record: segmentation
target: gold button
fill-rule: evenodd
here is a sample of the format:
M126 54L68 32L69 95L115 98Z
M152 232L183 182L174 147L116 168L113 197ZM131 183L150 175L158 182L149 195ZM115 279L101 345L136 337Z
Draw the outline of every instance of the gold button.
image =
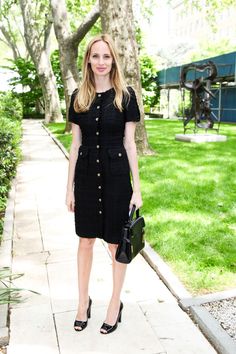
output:
M100 177L100 173L97 173L97 176Z
M97 106L97 109L101 108L99 107L101 106Z
M96 135L99 135L99 132L97 130Z
M99 117L98 117L94 120L98 121L99 119Z
M98 186L98 189L101 189L101 186Z
M101 161L98 159L95 161L98 163Z
M95 146L97 147L98 150L100 146L99 145Z
M119 153L118 156L121 157L122 155L122 153Z

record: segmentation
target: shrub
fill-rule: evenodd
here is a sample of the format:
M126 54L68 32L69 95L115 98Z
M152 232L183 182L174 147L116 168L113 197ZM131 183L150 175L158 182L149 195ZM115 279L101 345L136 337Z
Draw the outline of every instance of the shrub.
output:
M20 121L22 118L23 114L23 110L22 105L18 98L16 98L14 94L12 92L8 91L9 92L0 92L0 117L4 117L9 119L12 120L16 120Z
M23 117L41 116L40 112L44 109L44 103L42 99L43 95L36 69L32 61L20 57L15 60L11 59L7 59L10 64L9 66L5 66L3 67L13 72L16 74L13 78L9 79L9 83L12 87L15 96L22 102L23 110ZM22 84L23 92L17 92L17 87Z
M17 164L20 158L20 151L19 144L21 136L21 122L17 120L7 118L0 116L0 236L2 233L3 223L3 219L6 202L11 183L11 179L15 176Z
M145 106L145 111L150 111L150 108L156 107L158 105L160 97L160 90L158 86L157 69L157 67L156 60L149 56L145 54L141 56L140 55L141 76L142 90L144 106Z

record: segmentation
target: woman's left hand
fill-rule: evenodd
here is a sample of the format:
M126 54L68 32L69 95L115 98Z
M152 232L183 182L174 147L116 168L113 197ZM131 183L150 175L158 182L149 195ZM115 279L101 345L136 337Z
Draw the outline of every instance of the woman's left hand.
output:
M143 204L141 194L141 192L133 192L132 197L130 201L129 209L131 210L133 205L137 206L136 207L136 210L140 208Z

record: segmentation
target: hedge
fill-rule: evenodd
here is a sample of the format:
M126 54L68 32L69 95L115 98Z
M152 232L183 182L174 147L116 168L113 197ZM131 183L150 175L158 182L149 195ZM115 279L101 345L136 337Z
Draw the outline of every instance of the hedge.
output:
M21 137L21 129L22 107L19 101L9 92L5 93L1 92L0 95L0 241L3 229L3 221L4 215L8 194L11 184L11 179L15 176L17 164L21 157L20 149L19 145Z

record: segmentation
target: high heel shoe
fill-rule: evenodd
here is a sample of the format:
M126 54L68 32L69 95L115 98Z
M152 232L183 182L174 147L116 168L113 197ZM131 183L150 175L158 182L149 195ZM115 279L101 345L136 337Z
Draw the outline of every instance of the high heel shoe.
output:
M113 326L108 324L104 322L100 329L100 334L101 333L104 334L108 334L116 330L117 326L118 326L118 322L121 322L122 312L123 308L123 304L121 301L119 311L117 318L117 319L116 323ZM102 332L101 330L103 330L107 332Z
M91 307L92 301L90 297L89 298L89 304L87 310L87 321L83 321L77 320L74 321L74 327L75 331L81 331L85 329L87 327L88 319L89 318L91 317ZM80 329L78 328L75 327L80 327Z

